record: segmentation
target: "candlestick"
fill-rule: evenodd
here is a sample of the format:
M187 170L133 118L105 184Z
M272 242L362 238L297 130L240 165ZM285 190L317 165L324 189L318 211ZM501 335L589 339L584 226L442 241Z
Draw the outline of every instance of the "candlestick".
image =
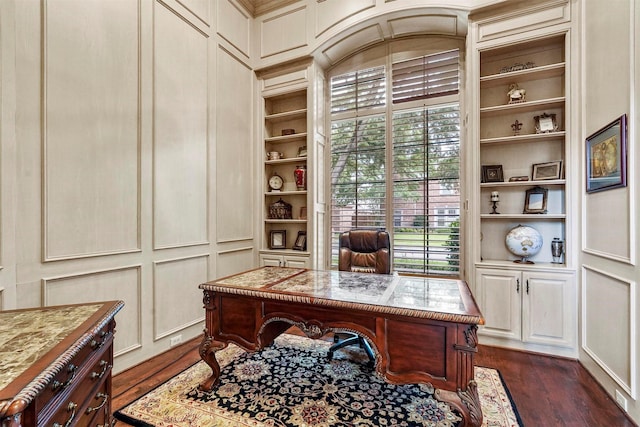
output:
M491 193L490 200L492 204L492 210L491 214L499 214L499 212L497 212L497 204L499 201L499 195L498 191L494 191Z

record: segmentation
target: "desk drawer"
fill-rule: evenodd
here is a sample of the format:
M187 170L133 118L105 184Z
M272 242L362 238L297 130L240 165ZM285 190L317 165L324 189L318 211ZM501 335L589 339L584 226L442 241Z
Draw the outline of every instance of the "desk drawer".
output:
M108 346L96 349L84 363L78 367L75 376L68 386L51 400L40 413L38 426L57 427L90 425L91 420L101 408L110 408L109 390L113 353L110 336Z
M81 381L81 371L88 368L84 365L90 360L106 353L105 357L109 357L109 352L105 351L111 344L113 337L113 329L111 325L107 325L91 340L87 344L83 346L70 362L63 367L58 374L51 379L45 388L37 397L35 401L35 411L39 412L54 400L63 394L66 390L71 388L77 383ZM110 364L111 360L106 360Z
M89 390L87 386L94 386L88 378L82 385L75 390L60 406L56 413L51 417L49 421L38 426L55 427L87 427L91 425L97 413L103 413L105 407L109 409L111 396L109 394L108 385L108 381L102 381L97 389L93 390Z

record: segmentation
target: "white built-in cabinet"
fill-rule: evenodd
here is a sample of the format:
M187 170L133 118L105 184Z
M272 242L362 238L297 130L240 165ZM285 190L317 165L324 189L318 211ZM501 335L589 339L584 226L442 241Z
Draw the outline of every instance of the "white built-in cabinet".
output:
M515 11L499 6L486 8L471 15L469 37L470 138L469 217L471 267L474 292L486 321L479 331L482 342L557 354L575 356L577 329L574 253L575 224L572 213L575 204L572 189L578 181L576 151L571 139L574 120L571 105L571 14L568 0L530 2ZM519 224L535 228L543 238L543 248L525 264L508 250L505 241L506 234ZM564 241L565 252L560 263L553 263L551 244L554 238ZM544 194L544 206L527 203L532 190ZM511 93L514 88L522 90L519 98ZM498 198L497 209L493 209L492 196Z
M503 269L478 268L476 272L476 300L481 307L485 320L485 326L481 329L485 336L519 341L547 346L574 347L576 333L575 324L575 301L576 295L574 274L559 272L509 270Z
M258 151L260 158L258 175L260 179L261 233L259 257L260 265L313 268L320 261L314 250L322 236L324 215L321 193L318 189L316 174L322 167L324 140L319 131L323 127L316 124L323 119L317 116L320 110L317 100L318 84L315 77L315 67L313 63L304 63L288 67L282 67L258 72L260 85L261 114ZM274 189L269 184L270 179L277 175L283 182L281 188ZM297 181L301 172L305 177L304 182Z
M260 265L263 266L291 267L294 268L309 268L309 256L305 256L301 255L299 256L288 254L281 254L270 252L265 251L260 254Z

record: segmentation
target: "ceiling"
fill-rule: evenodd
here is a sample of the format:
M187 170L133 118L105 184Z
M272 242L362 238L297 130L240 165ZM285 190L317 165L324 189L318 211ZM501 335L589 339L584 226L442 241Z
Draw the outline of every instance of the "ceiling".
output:
M243 6L255 17L259 16L282 7L295 3L300 0L237 0Z

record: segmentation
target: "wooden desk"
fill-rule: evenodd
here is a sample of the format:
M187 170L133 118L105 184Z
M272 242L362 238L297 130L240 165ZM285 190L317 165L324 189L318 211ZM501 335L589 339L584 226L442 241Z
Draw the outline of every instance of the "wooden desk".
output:
M298 326L309 338L319 338L330 331L358 333L369 340L376 356L376 372L391 383L430 383L437 389L435 398L447 402L461 412L465 426L481 426L482 414L474 376L473 356L477 349L477 325L485 323L465 281L433 278L397 276L273 267L263 267L203 284L206 327L200 349L201 358L212 368L212 374L200 387L209 391L218 381L221 370L214 354L232 342L249 351L255 351L271 344L276 337L293 325Z
M112 425L111 408L111 370L113 362L113 336L115 329L114 315L125 305L120 300L85 304L5 311L0 311L0 423L1 427L70 426L108 426Z

